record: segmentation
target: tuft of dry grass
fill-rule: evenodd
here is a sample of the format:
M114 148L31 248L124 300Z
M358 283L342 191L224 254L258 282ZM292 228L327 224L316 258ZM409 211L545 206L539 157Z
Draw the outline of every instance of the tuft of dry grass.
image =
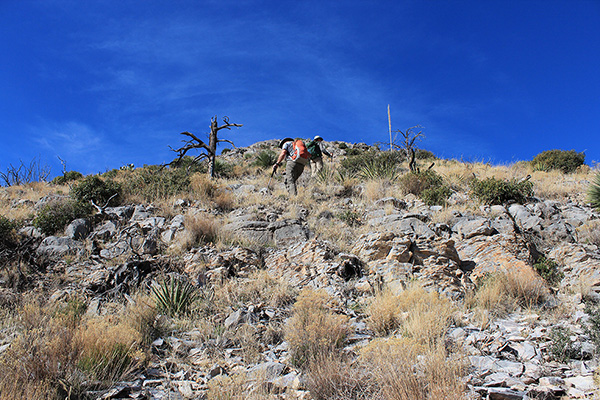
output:
M434 291L427 291L417 283L413 283L411 286L398 295L398 305L401 318L402 327L402 331L405 336L412 338L419 343L431 345L440 342L443 338L452 320L455 308L449 299Z
M477 289L466 297L465 303L468 307L475 308L480 311L478 317L485 326L489 321L490 315L496 317L502 317L509 313L514 311L520 307L529 308L533 307L541 303L548 293L548 289L546 284L543 279L536 274L533 270L527 270L523 271L511 271L503 273L492 274L483 279L478 285Z
M379 391L376 381L368 369L358 365L354 365L346 358L338 354L332 353L318 355L315 359L310 361L306 369L306 387L314 400L348 399L359 400L368 400L376 398Z
M20 308L17 313L19 323L17 335L9 347L0 357L0 370L12 372L0 374L0 392L3 399L25 398L34 400L52 398L78 397L86 388L86 382L97 381L106 387L125 376L133 366L145 361L145 354L139 345L142 341L138 332L120 319L110 316L84 320L85 304L76 299L69 299L63 303L44 305L37 301L29 301Z
M438 399L452 400L462 398L466 389L461 379L465 371L465 364L460 358L449 356L441 345L429 346L407 338L391 338L387 339L376 339L363 348L360 354L359 361L366 369L370 370L380 389L380 398L388 400Z
M185 229L176 236L176 242L171 246L172 250L181 252L186 251L201 244L208 243L215 243L220 240L221 228L221 223L218 218L211 214L205 213L198 214L188 214L185 216L184 225Z
M327 307L330 299L326 292L306 289L300 293L296 302L293 307L293 315L288 321L285 328L285 338L289 345L293 364L302 366L322 354L331 353L342 346L350 330L347 316L336 314Z
M578 241L584 243L596 246L600 248L600 220L590 220L583 225L577 228L578 237Z
M398 296L388 289L386 289L373 297L366 307L367 323L371 329L380 335L387 335L398 329L401 323L399 308L399 301Z

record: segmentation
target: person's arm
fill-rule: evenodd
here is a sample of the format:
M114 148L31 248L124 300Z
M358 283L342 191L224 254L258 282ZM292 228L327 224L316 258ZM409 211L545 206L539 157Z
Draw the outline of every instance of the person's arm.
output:
M282 149L275 164L273 166L273 171L276 171L277 169L281 164L287 155L287 151L284 149Z
M327 151L324 146L321 146L322 152L324 154L330 157L332 157L332 154Z

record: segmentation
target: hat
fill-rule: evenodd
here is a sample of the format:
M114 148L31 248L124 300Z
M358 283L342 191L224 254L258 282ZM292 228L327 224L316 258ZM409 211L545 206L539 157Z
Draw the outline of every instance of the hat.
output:
M279 148L283 148L283 146L286 142L293 141L293 139L288 137L280 141L279 146Z
M315 136L313 140L320 140L318 139L323 140L323 138L322 137L317 135L318 136Z

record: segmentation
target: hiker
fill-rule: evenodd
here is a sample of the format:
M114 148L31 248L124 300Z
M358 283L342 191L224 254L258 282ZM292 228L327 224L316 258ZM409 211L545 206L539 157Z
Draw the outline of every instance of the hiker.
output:
M311 155L310 161L311 175L313 177L319 173L323 168L323 154L332 157L332 155L325 149L320 147L322 142L323 142L323 138L317 135L309 144L307 147L308 150Z
M296 182L301 175L305 167L309 162L310 155L307 150L304 142L300 139L285 138L279 142L279 148L281 148L281 152L276 162L273 166L273 172L276 172L277 168L280 166L284 159L286 159L285 185L290 195L297 195L297 191Z

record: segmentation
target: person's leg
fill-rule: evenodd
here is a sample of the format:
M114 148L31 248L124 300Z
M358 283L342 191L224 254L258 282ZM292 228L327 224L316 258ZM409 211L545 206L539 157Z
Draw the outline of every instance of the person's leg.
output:
M292 195L297 195L296 184L297 176L295 176L295 170L298 163L291 161L287 161L286 168L286 173L285 184L289 194Z
M297 195L297 181L303 172L305 166L301 163L293 163L296 164L292 167L291 176L291 181L292 181L290 193L292 195Z
M314 168L312 172L312 176L314 176L318 174L323 168L323 159L324 158L320 157L316 159L315 158L315 163Z

